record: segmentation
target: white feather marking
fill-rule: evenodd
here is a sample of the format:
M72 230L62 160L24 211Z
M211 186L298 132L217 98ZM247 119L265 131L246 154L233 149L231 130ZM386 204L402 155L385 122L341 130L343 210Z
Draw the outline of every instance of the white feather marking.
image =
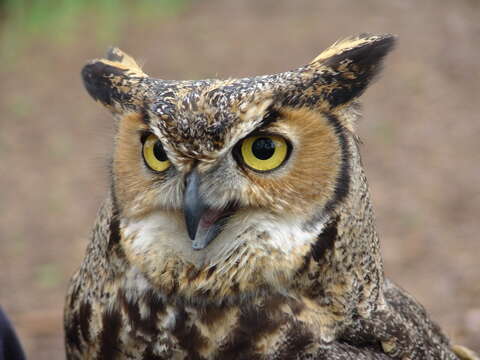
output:
M137 267L133 266L128 269L125 275L124 282L124 288L126 297L130 301L134 301L143 295L147 291L151 288L151 284L140 271Z
M274 251L282 253L286 256L298 247L313 243L324 227L325 221L321 221L312 229L305 229L302 225L306 219L290 216L282 216L271 214L259 209L255 210L240 211L231 217L217 238L204 249L200 251L192 250L192 242L188 237L183 217L180 212L159 211L147 216L143 219L121 224L126 238L132 237L132 241L127 243L128 250L136 254L147 254L154 257L156 263L161 264L169 257L174 255L198 267L208 267L222 263L218 271L226 271L235 264L241 263L247 251L256 254L262 254L267 255ZM242 247L226 264L225 261L233 252Z

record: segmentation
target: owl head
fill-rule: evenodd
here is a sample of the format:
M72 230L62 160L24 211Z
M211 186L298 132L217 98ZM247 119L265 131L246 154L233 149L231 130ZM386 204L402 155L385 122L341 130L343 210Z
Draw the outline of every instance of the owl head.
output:
M382 59L393 48L394 38L390 35L374 35L365 34L335 43L304 67L278 74L238 79L181 81L163 80L148 76L132 58L116 48L109 50L106 59L91 60L81 72L88 93L113 113L118 124L112 166L112 198L120 226L122 248L130 262L153 281L163 286L176 281L176 288L195 289L242 287L288 283L306 255L318 244L317 240L333 220L348 215L359 182L364 182L356 141L357 99L380 71Z

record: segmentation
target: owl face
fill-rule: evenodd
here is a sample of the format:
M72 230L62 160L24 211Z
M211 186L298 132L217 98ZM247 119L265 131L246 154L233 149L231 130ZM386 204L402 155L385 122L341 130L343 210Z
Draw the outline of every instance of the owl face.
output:
M117 49L111 50L106 58L89 63L82 72L86 87L90 94L113 112L119 121L113 160L113 194L121 222L122 239L127 256L145 272L155 273L161 264L190 264L198 269L233 266L248 262L264 266L269 264L263 260L284 262L284 277L296 267L348 193L351 178L349 159L357 152L354 137L355 101L378 71L381 60L392 47L393 38L387 35L379 36L364 35L335 44L308 65L287 73L243 79L190 81L169 81L154 79L146 75L131 58Z

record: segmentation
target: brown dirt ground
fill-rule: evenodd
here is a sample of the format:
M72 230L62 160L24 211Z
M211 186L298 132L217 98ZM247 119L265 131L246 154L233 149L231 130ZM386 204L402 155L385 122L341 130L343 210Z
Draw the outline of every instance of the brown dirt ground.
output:
M477 0L445 1L383 0L291 1L286 0L246 1L211 0L194 3L176 17L141 23L131 20L123 25L118 46L144 60L146 71L159 77L176 79L239 76L283 71L305 63L336 39L361 32L392 32L400 37L399 47L389 58L382 78L363 96L364 116L359 131L364 142L363 154L377 215L387 274L418 298L455 341L480 351L480 224L480 179L479 156L480 123L478 113L480 86L480 4ZM84 29L70 44L60 46L46 41L35 43L18 58L14 67L2 71L0 86L0 158L2 170L0 180L0 303L10 315L31 359L60 359L64 357L61 320L64 295L69 277L81 262L91 225L108 184L107 160L111 151L113 127L111 117L86 95L78 73L86 60L102 55L109 44L94 41L97 28L86 17Z

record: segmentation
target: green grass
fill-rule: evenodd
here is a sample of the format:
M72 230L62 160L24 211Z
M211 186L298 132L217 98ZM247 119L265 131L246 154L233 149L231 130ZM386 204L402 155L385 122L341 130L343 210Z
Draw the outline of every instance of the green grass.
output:
M141 21L154 21L177 14L185 8L189 0L0 0L0 54L12 58L21 48L29 45L38 39L60 43L71 41L79 27L85 20L95 25L97 41L114 41L119 35L122 25L127 19Z

